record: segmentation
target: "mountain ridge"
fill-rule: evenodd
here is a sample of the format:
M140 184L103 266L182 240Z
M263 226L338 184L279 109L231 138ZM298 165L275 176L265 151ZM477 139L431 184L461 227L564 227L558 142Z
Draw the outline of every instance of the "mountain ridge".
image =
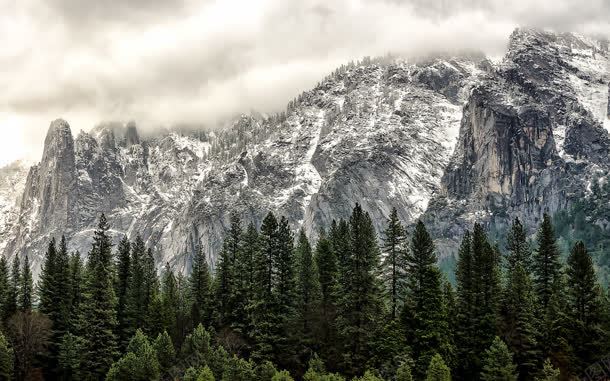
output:
M158 265L168 262L178 271L188 271L195 247L201 243L213 264L232 211L258 224L268 210L287 216L294 230L302 226L313 237L334 219L347 217L357 201L371 214L379 234L392 207L398 207L401 219L410 224L420 217L430 225L444 257L452 254L457 237L476 219L501 228L511 216L521 216L532 227L542 212L554 212L571 204L597 173L607 174L610 124L608 53L602 42L570 34L557 34L522 28L511 35L508 52L499 64L482 56L435 58L413 62L395 59L388 62L369 60L342 68L293 101L284 115L265 118L244 115L226 129L190 134L167 133L141 139L135 124L103 124L73 139L65 120L52 122L41 163L30 170L20 205L0 230L4 254L29 253L37 270L48 238L66 233L72 250L88 251L90 232L99 213L107 213L116 238L140 234L154 250ZM565 194L552 194L565 187Z

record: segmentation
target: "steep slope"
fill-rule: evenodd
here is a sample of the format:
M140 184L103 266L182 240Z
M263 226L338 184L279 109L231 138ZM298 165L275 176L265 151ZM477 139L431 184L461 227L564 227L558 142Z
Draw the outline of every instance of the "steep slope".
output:
M10 233L18 218L18 208L24 188L29 167L25 162L17 161L0 169L0 253L3 251L6 245L11 238Z
M275 116L246 115L218 130L162 131L144 138L133 123L105 123L74 138L68 124L60 119L51 124L41 162L30 170L20 203L0 225L0 246L9 257L29 253L38 272L43 251L50 237L66 233L71 249L84 253L90 248L91 234L100 213L108 215L116 239L125 234L133 239L139 233L153 249L159 265L169 262L176 270L189 271L191 254L200 243L214 263L232 212L257 225L269 210L286 216L295 230L302 226L314 237L334 219L348 216L356 201L369 211L380 233L393 206L407 224L420 217L427 221L445 254L452 254L459 238L475 219L487 223L492 230L502 230L513 216L520 216L532 228L545 210L552 213L570 206L610 172L608 157L610 151L609 81L607 44L571 34L560 35L522 28L512 34L505 59L496 64L477 54L407 61L396 59L368 59L341 68L290 103L286 112Z
M524 29L515 31L511 36L507 55L492 74L482 77L465 106L460 135L455 153L443 176L441 190L434 198L424 217L435 229L434 233L451 252L465 229L470 228L474 220L487 223L492 230L502 231L514 217L520 217L531 228L536 227L543 212L553 213L570 207L572 203L586 195L591 183L600 173L609 173L610 138L604 126L608 126L606 111L608 100L607 88L610 78L608 51L601 42L570 34L557 35L541 31Z

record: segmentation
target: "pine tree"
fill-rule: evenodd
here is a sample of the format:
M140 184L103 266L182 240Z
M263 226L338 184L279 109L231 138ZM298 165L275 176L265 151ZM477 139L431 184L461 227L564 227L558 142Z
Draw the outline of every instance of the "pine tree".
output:
M57 376L58 372L58 358L61 344L64 334L68 331L70 323L70 318L72 310L72 281L70 271L70 258L68 252L66 239L63 236L58 249L54 239L51 240L45 258L39 286L40 304L39 309L51 320L52 326L51 340L49 344L47 357L45 360L46 369L49 377Z
M129 338L133 336L138 328L145 326L146 322L148 306L147 301L148 294L146 287L147 280L146 279L147 251L143 239L138 235L135 241L131 246L131 251L129 277L126 305L125 307L128 323L125 328L123 336Z
M502 305L503 317L503 323L502 330L506 344L511 352L515 353L514 362L515 360L520 380L530 380L536 372L541 361L541 355L536 338L536 328L538 324L535 312L535 302L532 282L523 266L522 262L518 261L509 269L507 285Z
M21 273L19 257L16 254L13 259L10 278L8 291L3 313L5 313L3 317L5 322L12 316L14 315L18 308L18 303L20 283Z
M210 345L211 337L210 335L200 323L192 333L188 335L185 339L181 349L181 357L188 360L191 365L198 367L209 364L212 356L212 349Z
M81 380L81 372L83 343L81 338L72 334L73 333L67 332L62 338L59 348L58 360L59 372L61 374L61 378L65 380Z
M12 378L14 362L14 355L13 351L4 335L0 331L0 380L11 380Z
M119 381L126 380L141 381L158 380L160 376L159 366L154 349L143 332L139 328L127 347L127 354L118 361L112 365L106 377L106 381Z
M411 368L408 362L403 362L397 370L396 374L395 381L413 381L413 378Z
M350 374L361 374L368 359L371 355L371 349L370 344L380 328L379 319L383 310L382 293L377 276L379 269L379 249L374 228L370 216L357 204L350 218L349 229L349 252L345 253L347 257L342 259L340 282L338 313L339 318L337 324L344 346L344 367Z
M158 318L157 314L159 310L160 299L159 295L159 282L156 269L154 256L151 248L149 248L146 252L143 263L143 273L144 275L142 287L142 293L143 299L141 304L142 306L142 313L144 314L142 328L146 334L158 334L159 328L155 331L154 323ZM156 308L155 307L155 302L158 302Z
M179 292L176 278L168 263L167 262L162 276L161 291L161 310L159 318L162 322L163 327L170 335L170 337L176 340L180 334L178 331L177 322L178 324L180 306L179 305Z
M556 243L554 230L549 215L544 214L542 223L537 234L538 249L534 256L533 266L534 276L534 287L538 297L538 300L542 305L545 310L554 291L554 285L556 285L561 271L560 254Z
M340 351L337 344L338 340L338 335L336 327L337 300L338 290L338 263L330 240L323 231L318 240L315 257L321 294L320 309L320 335L321 355L328 360L329 364L336 364L339 360L338 358Z
M162 375L166 375L175 363L176 356L176 352L171 338L167 331L163 331L165 332L159 334L154 342L153 347L156 353L159 365L160 371Z
M603 344L607 338L607 333L603 331L602 325L603 321L603 313L601 301L601 290L597 280L592 260L583 242L579 240L572 249L567 262L567 271L569 288L568 293L568 299L570 338L570 344L573 349L575 358L570 370L578 376L586 367L599 359L602 353Z
M259 242L258 232L254 224L250 223L247 228L242 237L242 243L236 267L237 277L236 301L235 314L236 319L233 326L236 332L246 339L251 327L251 323L247 309L251 302L253 297L254 277L255 260Z
M456 372L460 379L476 379L481 369L482 355L492 342L498 325L499 299L501 292L499 280L499 252L491 246L481 225L475 223L472 235L466 232L460 248L456 276L458 285L457 290L457 309L455 341L457 347L457 356L460 365Z
M411 317L407 319L407 326L412 334L406 336L411 338L412 355L416 362L416 376L423 377L423 373L433 356L437 353L449 354L449 344L447 340L448 328L444 305L440 271L437 266L437 259L434 249L434 244L423 223L418 220L411 242L411 246L406 259L408 286L408 299L406 307L410 310Z
M0 256L0 326L2 326L2 322L6 314L5 312L7 308L7 300L9 295L10 283L10 279L8 267L6 259L4 256Z
M242 359L238 358L237 356L233 356L228 362L225 367L222 377L222 381L251 381L255 377L255 373L251 363Z
M40 277L38 291L40 303L39 310L46 315L52 320L54 320L54 309L58 292L57 287L57 281L56 277L57 271L57 251L55 238L52 238L46 251Z
M230 329L236 325L238 319L235 314L238 303L238 285L237 268L242 248L242 227L240 218L235 214L231 214L231 225L228 233L224 241L223 245L217 265L215 290L216 312L218 315L219 325Z
M201 246L198 246L194 257L192 261L192 270L189 279L189 284L191 299L191 315L194 324L209 324L211 317L211 301L212 295L211 284L212 282L206 257Z
M70 256L69 263L70 284L69 297L71 302L70 317L68 320L68 326L70 331L74 333L79 332L79 317L81 313L80 308L83 297L82 292L82 288L84 284L83 277L83 263L79 252L75 252Z
M277 339L275 342L277 352L275 355L276 363L284 368L297 366L295 336L297 329L296 325L297 315L297 298L298 298L295 254L294 247L294 238L287 219L282 216L278 225L277 238L277 255L275 259L275 266L277 274L277 283L273 291L276 295L275 314L274 320L277 320L277 326L274 330L277 334Z
M513 363L512 356L506 345L499 337L495 337L491 346L485 353L482 370L480 377L482 381L517 381L516 371L516 367Z
M385 231L385 235L382 250L384 255L384 259L382 264L383 274L383 279L390 304L391 319L397 318L398 312L403 302L402 297L405 291L405 285L407 269L406 260L407 251L406 244L407 240L405 230L399 220L396 208L393 208L388 221L388 225Z
M23 266L21 273L20 281L19 296L19 308L23 311L30 311L32 307L33 280L28 256L26 255L24 259Z
M521 264L524 270L529 273L532 265L531 253L531 249L527 240L527 235L525 227L521 223L519 219L515 217L507 236L507 244L506 246L509 253L507 260L509 270L515 267L517 263Z
M304 230L300 230L296 251L296 257L298 261L298 279L299 311L299 318L301 325L301 331L300 335L302 343L311 350L314 343L314 328L317 326L319 306L321 295L317 266L312 253L312 249Z
M449 367L445 363L443 359L439 354L435 354L435 355L431 357L426 373L425 381L451 381L451 373Z
M128 287L130 279L130 272L131 248L131 244L125 235L121 241L120 241L117 252L117 282L116 286L117 304L117 320L118 324L117 329L117 336L120 350L124 350L127 346L131 331L129 328L129 317L127 309L128 303Z
M538 377L535 378L535 381L559 381L560 379L560 371L554 367L549 359L547 359L544 363L543 369L541 373Z
M277 316L272 312L276 310L277 303L274 288L277 281L277 270L275 264L278 253L278 226L276 217L270 212L262 222L259 240L259 250L256 254L254 272L254 292L251 304L248 308L252 319L252 338L255 344L252 356L255 361L264 361L272 358L273 352L273 345L276 341Z
M111 240L108 234L109 227L105 217L102 213L97 229L94 234L94 243L89 255L84 281L83 300L80 307L81 311L81 334L84 340L83 361L84 379L99 379L106 374L117 352L117 343L115 334L117 325L115 313L116 299L114 295Z

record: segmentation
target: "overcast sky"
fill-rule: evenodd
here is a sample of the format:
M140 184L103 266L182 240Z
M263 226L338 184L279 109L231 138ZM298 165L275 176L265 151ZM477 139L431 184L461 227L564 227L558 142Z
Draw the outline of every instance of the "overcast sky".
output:
M311 86L340 64L367 55L382 55L386 53L420 54L444 50L477 49L495 55L503 54L509 33L517 26L532 26L610 36L610 0L379 0L226 0L222 1L160 0L0 0L0 158L0 165L19 158L38 159L46 130L52 119L63 117L71 124L73 131L87 130L102 120L135 120L140 127L187 123L209 123L251 110L270 112L282 109L289 99Z

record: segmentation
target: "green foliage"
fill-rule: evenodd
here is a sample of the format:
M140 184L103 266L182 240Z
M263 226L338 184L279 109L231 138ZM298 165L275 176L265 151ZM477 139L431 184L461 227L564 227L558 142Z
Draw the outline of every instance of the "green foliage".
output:
M584 371L587 366L596 361L602 356L604 346L609 334L603 330L604 312L602 304L601 289L598 283L592 261L583 242L579 241L574 245L567 262L567 274L570 287L568 295L570 345L573 349L575 357L571 367L572 372L577 375Z
M191 306L191 317L194 324L206 324L210 322L211 318L211 311L212 281L206 257L202 247L199 245L192 261L192 267L189 279Z
M159 366L160 370L162 374L166 374L170 370L174 364L176 359L176 352L171 338L167 331L163 331L165 332L159 334L156 339L153 346L156 353Z
M279 371L281 372L277 372L272 378L271 381L294 381L294 379L293 379L288 371Z
M181 354L182 358L188 359L190 364L198 366L204 366L209 360L211 355L212 349L210 345L211 338L209 333L205 329L202 324L199 324L192 333L187 336L183 344Z
M534 379L537 381L559 381L560 379L560 370L554 367L549 359L545 359L544 365L540 375Z
M349 225L348 241L343 241L349 246L336 249L339 254L340 272L340 282L338 296L338 314L337 325L344 348L343 364L346 371L351 374L361 374L373 350L371 346L374 338L380 328L379 319L383 313L382 292L377 274L379 270L379 251L375 231L370 217L357 203L350 218Z
M435 354L431 359L426 373L426 381L451 381L451 372L449 368L445 363L443 359L439 354Z
M156 352L142 331L138 329L135 335L130 342L127 348L127 354L118 361L112 365L105 380L113 381L126 380L140 381L158 380L160 376L159 365Z
M118 248L117 279L116 283L117 307L117 337L120 349L124 349L128 343L129 335L131 331L128 310L128 304L131 264L131 244L126 235L120 242Z
M276 368L272 363L268 361L264 361L262 364L258 365L255 369L255 381L270 381L277 372Z
M406 362L403 362L397 370L396 374L395 381L413 381L413 378L410 365Z
M0 331L0 380L8 380L12 379L13 370L14 362L14 355L13 351L4 335Z
M255 373L251 363L245 360L241 359L236 356L229 359L225 366L222 378L223 381L250 381L255 378Z
M405 325L408 329L407 338L412 351L412 355L416 362L416 375L421 378L432 357L437 353L449 354L448 329L446 312L444 307L443 294L440 271L437 266L437 261L433 241L422 222L418 221L412 238L409 252L406 259L408 279L407 301L405 308L409 315L405 317Z
M384 381L383 379L379 377L374 373L370 371L366 371L363 376L359 378L355 378L354 381Z
M517 381L516 367L513 363L513 357L505 343L499 338L499 337L495 337L491 346L485 353L482 370L480 377L482 381Z
M298 316L301 341L303 345L311 350L315 342L315 334L314 329L317 325L318 321L319 304L321 299L320 283L319 283L317 266L313 256L312 249L304 230L302 229L299 234L296 252L296 258L298 262L297 287L298 297Z
M196 381L215 381L215 378L211 370L207 365L199 374Z
M80 379L81 373L83 342L81 338L69 332L62 337L59 347L58 362L60 374L67 380L76 380Z
M111 242L108 232L109 228L105 216L102 215L97 229L94 234L94 241L93 246L89 254L83 288L83 300L81 306L81 336L84 340L83 355L83 367L84 378L91 379L100 379L107 373L117 352L116 325L116 298L114 293Z
M33 281L29 259L28 255L25 256L22 269L20 278L19 297L19 308L23 311L28 311L32 309L33 285Z
M237 272L237 268L242 248L242 230L241 221L236 214L231 214L231 225L228 233L224 241L223 246L218 261L215 282L215 292L216 308L215 312L218 316L218 320L221 326L233 328L237 323L239 319L235 314L238 303L239 291L239 280Z
M397 318L399 310L404 302L403 298L405 292L407 269L406 257L407 253L407 239L405 230L399 219L397 209L393 208L388 221L384 235L384 239L382 249L384 256L382 267L383 280L387 297L389 301L391 318L393 319Z
M537 234L538 249L535 254L533 263L534 279L534 287L538 296L538 300L545 309L554 291L554 287L557 283L559 279L561 270L560 253L556 242L554 229L549 215L544 214L542 223Z
M491 246L481 225L475 223L472 235L466 232L460 248L456 277L457 281L457 308L455 342L457 348L458 368L455 373L463 379L475 379L480 371L483 353L491 344L495 335L498 323L499 299L501 292L499 277L499 254L496 248Z

